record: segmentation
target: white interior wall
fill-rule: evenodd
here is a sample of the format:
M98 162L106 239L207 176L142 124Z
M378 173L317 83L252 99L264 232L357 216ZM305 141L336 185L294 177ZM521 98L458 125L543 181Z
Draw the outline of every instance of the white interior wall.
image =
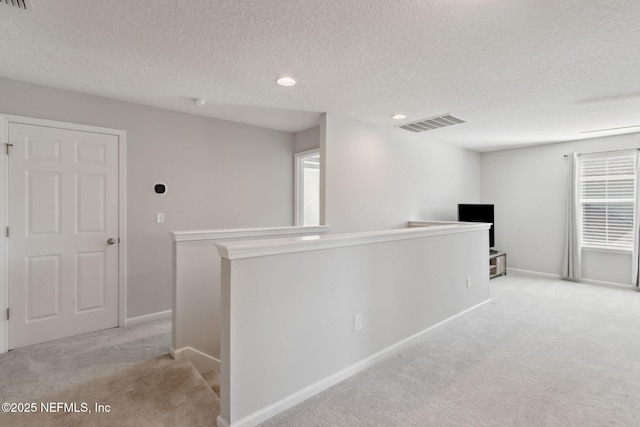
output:
M425 140L407 131L394 128L387 129L331 114L326 114L321 121L321 153L324 157L324 173L325 221L335 233L406 227L406 221L411 219L456 220L458 203L478 203L480 196L480 157L479 153L446 144Z
M481 198L484 203L495 203L495 230L496 248L508 252L508 267L551 274L560 274L565 239L567 164L564 155L571 152L584 153L640 147L640 134L625 135L599 138L483 153L481 157ZM583 251L583 278L592 280L630 285L631 255L588 251Z
M354 234L337 236L333 234L311 240L287 239L221 244L222 265L221 408L218 425L253 426L386 357L403 345L413 342L427 329L489 299L488 254L488 229L462 230L454 226L446 230L426 228ZM362 314L362 331L354 331L355 314Z
M299 132L294 135L294 149L295 153L298 153L319 148L320 142L319 127L317 126L312 128Z
M173 238L173 307L172 350L177 357L190 359L201 373L214 369L219 370L220 349L221 307L220 293L221 287L221 263L216 244L223 242L232 242L286 237L320 235L328 233L328 227L277 227L273 228L251 228L228 230L196 231L177 232L171 233Z
M183 229L208 229L291 225L293 221L292 189L294 136L289 133L155 108L0 78L0 113L120 129L127 131L128 237L128 261L127 318L135 317L171 309L171 242L169 231ZM159 181L165 182L169 189L165 196L154 195L152 185ZM157 211L166 213L166 222L158 225L155 220Z

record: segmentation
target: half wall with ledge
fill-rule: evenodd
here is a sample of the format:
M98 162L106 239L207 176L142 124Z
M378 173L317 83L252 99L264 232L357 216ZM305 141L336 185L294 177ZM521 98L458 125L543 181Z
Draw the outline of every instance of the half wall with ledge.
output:
M184 358L190 360L201 373L211 370L219 370L220 350L220 288L221 266L216 244L222 242L230 242L247 240L268 239L291 236L303 236L327 234L329 226L281 227L186 231L170 232L173 243L173 296L172 319L172 344L171 353L174 358Z
M488 224L438 222L431 225L370 232L226 243L217 244L222 259L221 320L221 410L217 426L253 426L366 368L419 339L429 330L489 301L488 246Z

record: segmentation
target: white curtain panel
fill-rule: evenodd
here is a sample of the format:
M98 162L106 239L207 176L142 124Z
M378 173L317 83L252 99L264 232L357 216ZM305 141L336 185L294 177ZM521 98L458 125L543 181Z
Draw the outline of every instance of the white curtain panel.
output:
M632 285L640 289L639 259L640 255L639 245L640 233L640 188L639 184L640 170L640 153L636 150L635 181L636 179L635 190L634 221L633 251L632 260Z
M581 280L581 253L579 241L580 226L579 221L580 221L578 201L577 171L578 153L572 153L568 155L567 194L566 236L566 244L563 263L563 270L561 276L565 279L577 281Z

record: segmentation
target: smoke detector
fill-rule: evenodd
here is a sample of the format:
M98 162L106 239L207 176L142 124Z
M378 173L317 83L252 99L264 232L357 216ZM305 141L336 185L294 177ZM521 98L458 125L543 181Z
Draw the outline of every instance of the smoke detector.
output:
M466 123L466 121L448 114L437 116L413 122L403 125L397 127L411 132L418 133L459 124Z
M0 0L0 4L4 4L10 6L11 6L25 10L27 10L28 9L30 5L28 0Z
M205 99L201 98L194 98L193 101L195 105L199 107L203 107L205 105L207 101Z

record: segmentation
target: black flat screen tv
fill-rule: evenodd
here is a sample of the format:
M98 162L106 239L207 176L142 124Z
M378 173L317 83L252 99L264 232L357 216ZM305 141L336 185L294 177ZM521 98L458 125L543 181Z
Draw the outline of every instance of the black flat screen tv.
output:
M489 245L491 249L495 246L494 237L494 204L458 204L458 221L467 222L475 222L492 223L491 227L489 231Z

